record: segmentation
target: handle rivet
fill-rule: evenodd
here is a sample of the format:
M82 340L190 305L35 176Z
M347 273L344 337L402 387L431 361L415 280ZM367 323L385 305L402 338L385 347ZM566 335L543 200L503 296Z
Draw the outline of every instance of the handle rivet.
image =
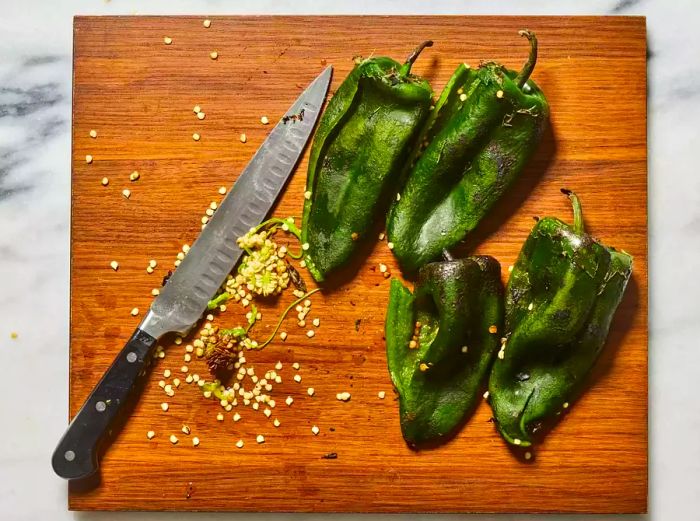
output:
M128 362L131 363L132 363L136 362L137 358L137 356L135 352L129 352L126 357Z
M70 462L74 460L75 459L75 455L74 451L70 450L69 450L65 452L64 456L65 460Z
M98 412L104 412L106 409L106 404L104 401L100 401L96 403L95 407Z

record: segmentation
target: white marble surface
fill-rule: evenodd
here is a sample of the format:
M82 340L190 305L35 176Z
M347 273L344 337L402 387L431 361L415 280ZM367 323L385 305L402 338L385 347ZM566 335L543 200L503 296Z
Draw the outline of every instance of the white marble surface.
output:
M78 14L241 14L246 13L313 14L427 13L442 14L646 14L650 46L649 85L650 364L650 519L679 521L700 519L700 407L695 385L700 369L698 306L694 297L700 289L693 267L700 252L700 181L696 154L700 148L700 138L696 129L700 116L700 7L698 0L591 0L587 2L554 0L505 1L331 0L322 1L294 0L223 1L172 0L61 0L0 0L0 236L0 422L0 520L123 519L242 519L246 515L100 514L74 514L66 511L66 485L50 471L50 455L66 424L68 369L68 292L71 66L72 16ZM300 519L312 516L262 515L255 519ZM10 340L10 332L19 332L19 339ZM498 519L516 519L520 516L503 516Z

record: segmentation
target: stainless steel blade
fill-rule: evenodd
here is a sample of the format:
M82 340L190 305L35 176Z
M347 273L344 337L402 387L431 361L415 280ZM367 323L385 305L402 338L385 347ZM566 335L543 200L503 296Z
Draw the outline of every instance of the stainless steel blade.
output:
M299 97L256 152L191 248L186 256L153 303L139 328L157 339L167 332L185 333L200 319L208 303L243 254L235 241L252 227L262 222L272 207L299 159L317 121L332 75L332 67L327 67ZM303 109L303 118L291 117L300 114Z

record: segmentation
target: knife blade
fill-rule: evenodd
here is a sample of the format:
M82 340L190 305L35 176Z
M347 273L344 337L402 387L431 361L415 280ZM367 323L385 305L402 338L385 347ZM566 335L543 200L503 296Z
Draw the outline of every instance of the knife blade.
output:
M273 206L300 157L318 119L332 75L332 67L327 67L305 90L273 129L252 158L171 277L130 339L93 390L67 429L53 454L52 465L57 475L70 480L83 480L95 475L99 467L99 449L128 405L137 398L153 356L157 340L167 333L186 334L201 318L209 302L243 254L235 241L263 220Z

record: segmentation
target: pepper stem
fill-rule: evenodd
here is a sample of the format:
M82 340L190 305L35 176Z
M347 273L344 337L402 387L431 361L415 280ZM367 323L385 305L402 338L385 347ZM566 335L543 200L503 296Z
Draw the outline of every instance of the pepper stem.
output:
M574 232L578 235L584 234L584 222L582 209L579 198L575 193L568 189L562 188L561 192L565 195L571 200L573 208L574 220Z
M529 78L535 67L537 56L538 45L536 35L527 29L519 31L519 35L527 38L530 43L530 52L526 63L516 77L515 82L519 88L523 87Z
M409 74L412 66L416 60L423 50L427 47L432 47L434 41L430 40L426 40L417 46L407 58L400 70L400 75L404 76Z

